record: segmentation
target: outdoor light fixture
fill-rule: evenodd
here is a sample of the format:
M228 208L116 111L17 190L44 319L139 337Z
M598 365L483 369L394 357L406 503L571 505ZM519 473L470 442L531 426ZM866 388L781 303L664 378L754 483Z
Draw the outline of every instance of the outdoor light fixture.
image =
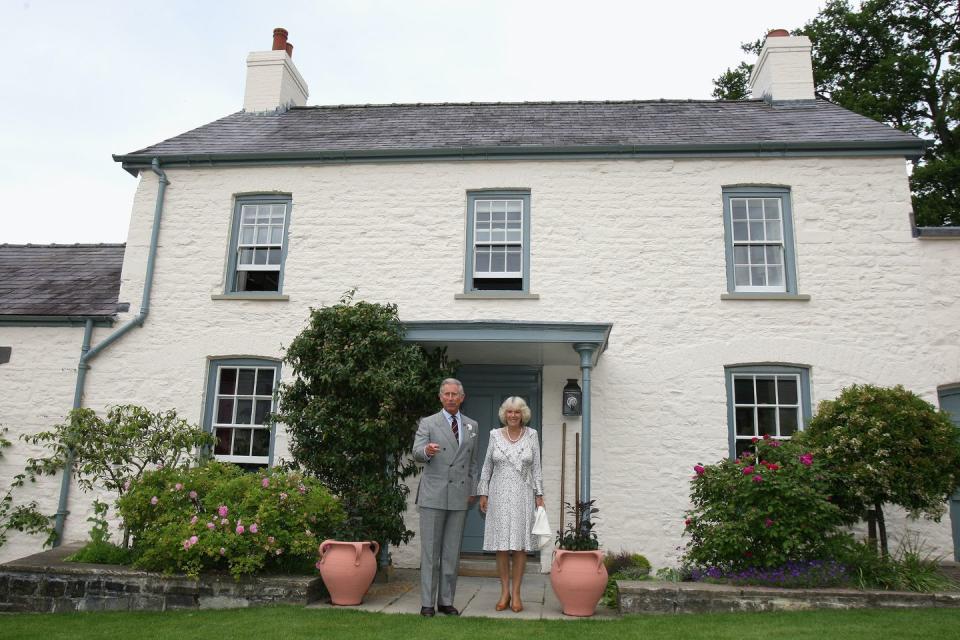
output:
M582 391L576 379L568 379L566 385L563 390L562 397L563 404L562 415L567 416L581 416Z

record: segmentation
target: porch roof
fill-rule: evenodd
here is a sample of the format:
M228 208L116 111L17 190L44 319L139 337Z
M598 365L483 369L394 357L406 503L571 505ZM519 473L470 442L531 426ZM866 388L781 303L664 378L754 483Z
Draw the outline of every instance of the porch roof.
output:
M582 344L594 346L592 357L594 365L607 347L612 323L546 322L511 320L444 320L440 321L403 321L407 340L419 343L426 347L446 347L449 356L466 364L500 364L579 365L580 357L572 346Z

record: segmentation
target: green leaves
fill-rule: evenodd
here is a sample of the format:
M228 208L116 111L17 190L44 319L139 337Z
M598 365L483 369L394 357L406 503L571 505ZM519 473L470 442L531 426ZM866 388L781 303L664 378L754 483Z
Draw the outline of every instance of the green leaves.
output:
M352 290L337 305L312 310L307 326L287 348L285 360L293 368L294 380L281 386L276 420L286 425L293 459L340 497L348 516L342 535L355 539L385 541L397 544L408 541L413 533L405 528L402 518L409 490L403 480L415 474L417 467L409 456L418 418L436 411L438 384L454 370L442 351L426 352L421 346L404 341L396 306L354 301Z
M23 486L27 477L25 473L14 476L9 486L0 498L0 548L6 543L9 530L18 531L29 534L46 534L45 546L51 545L55 539L55 535L51 522L52 518L41 513L37 501L31 501L25 504L15 504L14 491ZM3 457L3 450L13 445L5 436L7 428L0 428L0 457Z

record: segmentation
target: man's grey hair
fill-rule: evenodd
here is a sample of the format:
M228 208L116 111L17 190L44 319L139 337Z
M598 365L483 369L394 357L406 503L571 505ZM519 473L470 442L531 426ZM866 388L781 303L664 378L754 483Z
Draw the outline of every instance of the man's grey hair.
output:
M460 396L465 394L463 385L458 379L454 378L447 378L442 381L438 393L441 394L443 393L443 387L452 384L457 386L460 391Z

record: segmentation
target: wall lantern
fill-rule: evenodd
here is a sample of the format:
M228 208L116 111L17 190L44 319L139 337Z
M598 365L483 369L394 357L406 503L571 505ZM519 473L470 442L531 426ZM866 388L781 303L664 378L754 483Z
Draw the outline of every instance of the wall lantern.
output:
M566 385L563 390L562 397L563 404L562 415L567 416L581 416L582 391L578 384L576 379L568 379Z

